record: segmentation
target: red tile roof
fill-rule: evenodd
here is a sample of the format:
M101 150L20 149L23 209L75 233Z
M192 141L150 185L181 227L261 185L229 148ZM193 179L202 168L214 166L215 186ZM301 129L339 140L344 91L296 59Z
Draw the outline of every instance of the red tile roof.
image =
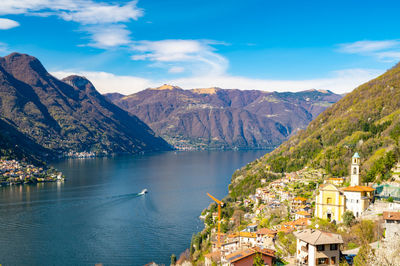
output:
M383 212L383 219L386 220L394 220L399 221L400 219L400 212Z

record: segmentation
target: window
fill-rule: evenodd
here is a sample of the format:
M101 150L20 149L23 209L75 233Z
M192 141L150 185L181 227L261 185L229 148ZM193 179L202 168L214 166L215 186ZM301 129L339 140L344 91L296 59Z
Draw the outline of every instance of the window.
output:
M317 260L317 264L328 264L329 259L327 258L318 258Z
M356 203L359 203L359 200L356 200Z
M330 250L337 250L338 248L338 244L330 244Z
M355 166L353 169L353 174L357 174L357 168Z
M327 204L332 204L332 198L328 197L327 200Z
M325 250L325 246L323 245L317 245L317 251L324 251Z

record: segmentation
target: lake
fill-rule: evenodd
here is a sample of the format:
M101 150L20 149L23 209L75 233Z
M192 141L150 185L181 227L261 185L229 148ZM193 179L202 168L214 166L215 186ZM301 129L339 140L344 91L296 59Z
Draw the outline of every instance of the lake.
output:
M206 194L206 191L218 198L222 198L227 195L231 176L234 171L266 153L266 151L212 151L190 152L170 152L142 155L87 159L70 159L51 164L63 172L67 179L64 183L43 183L35 185L0 187L0 264L7 265L93 265L98 262L107 265L142 265L152 261L169 265L171 253L178 255L189 247L192 234L202 230L204 225L198 216L212 201ZM145 187L150 192L142 196L137 194Z

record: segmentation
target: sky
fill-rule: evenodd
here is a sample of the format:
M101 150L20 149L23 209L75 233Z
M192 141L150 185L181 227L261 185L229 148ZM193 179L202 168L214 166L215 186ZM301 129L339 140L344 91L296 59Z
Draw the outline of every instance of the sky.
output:
M26 53L38 58L51 74L61 79L73 73L89 78L100 92L117 92L129 94L151 87L172 84L186 89L216 87L231 89L256 89L268 91L298 91L310 89L322 89L345 94L365 82L380 75L400 61L399 11L400 1L340 0L248 0L244 1L228 0L141 0L137 1L73 0L0 0L0 55L4 56L12 52Z

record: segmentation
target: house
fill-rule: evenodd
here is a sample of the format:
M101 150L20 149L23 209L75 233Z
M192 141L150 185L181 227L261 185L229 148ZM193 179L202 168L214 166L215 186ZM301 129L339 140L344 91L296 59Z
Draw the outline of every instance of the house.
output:
M228 241L226 242L221 244L221 251L223 255L231 254L232 253L236 251L240 248L240 243L239 239L234 239L236 240Z
M216 251L204 255L205 261L205 266L209 266L213 265L213 263L219 264L221 260L221 253L220 251Z
M383 218L385 222L384 224L385 230L386 228L385 234L385 238L388 239L392 238L395 234L400 235L400 212L383 212Z
M298 219L294 221L293 221L292 225L297 229L295 230L300 230L304 229L308 226L311 225L311 219L309 218L301 218L299 219Z
M274 247L274 243L276 235L277 235L277 231L271 229L265 228L260 228L256 233L257 238L256 239L257 245L260 246L267 248L268 247Z
M346 200L346 210L348 210L352 211L355 216L355 217L359 217L370 205L373 201L374 197L374 193L375 189L371 187L365 186L356 185L354 186L350 186L342 189L344 195Z
M328 233L313 229L308 229L299 231L293 233L297 239L297 248L296 253L298 265L307 265L311 266L320 265L339 265L340 253L340 246L343 242L342 236L338 234Z
M342 216L345 211L345 197L342 191L341 191L335 186L331 184L325 184L320 186L319 193L316 197L315 202L316 202L315 209L315 216L322 219L327 219L331 221L333 220L337 222L342 222Z
M299 211L295 213L295 220L297 220L303 218L311 218L311 214L306 211Z
M241 247L245 246L252 247L256 245L257 241L256 242L257 238L256 233L252 232L239 232L239 239L240 245Z
M244 250L233 253L226 256L221 259L221 262L223 266L233 265L236 266L252 266L255 256L260 255L264 261L264 265L268 265L270 266L275 264L276 257L275 256L275 251L268 249L254 248L250 248Z
M257 230L258 224L256 223L250 223L252 224L248 224L246 228L241 231L243 232L256 232Z
M339 186L339 187L343 185L344 183L344 178L343 178L331 177L333 178L328 178L326 181L326 183L336 185L334 186Z
M300 196L296 197L292 200L292 207L293 209L297 209L301 207L301 206L306 204L307 199L303 197L298 197Z

